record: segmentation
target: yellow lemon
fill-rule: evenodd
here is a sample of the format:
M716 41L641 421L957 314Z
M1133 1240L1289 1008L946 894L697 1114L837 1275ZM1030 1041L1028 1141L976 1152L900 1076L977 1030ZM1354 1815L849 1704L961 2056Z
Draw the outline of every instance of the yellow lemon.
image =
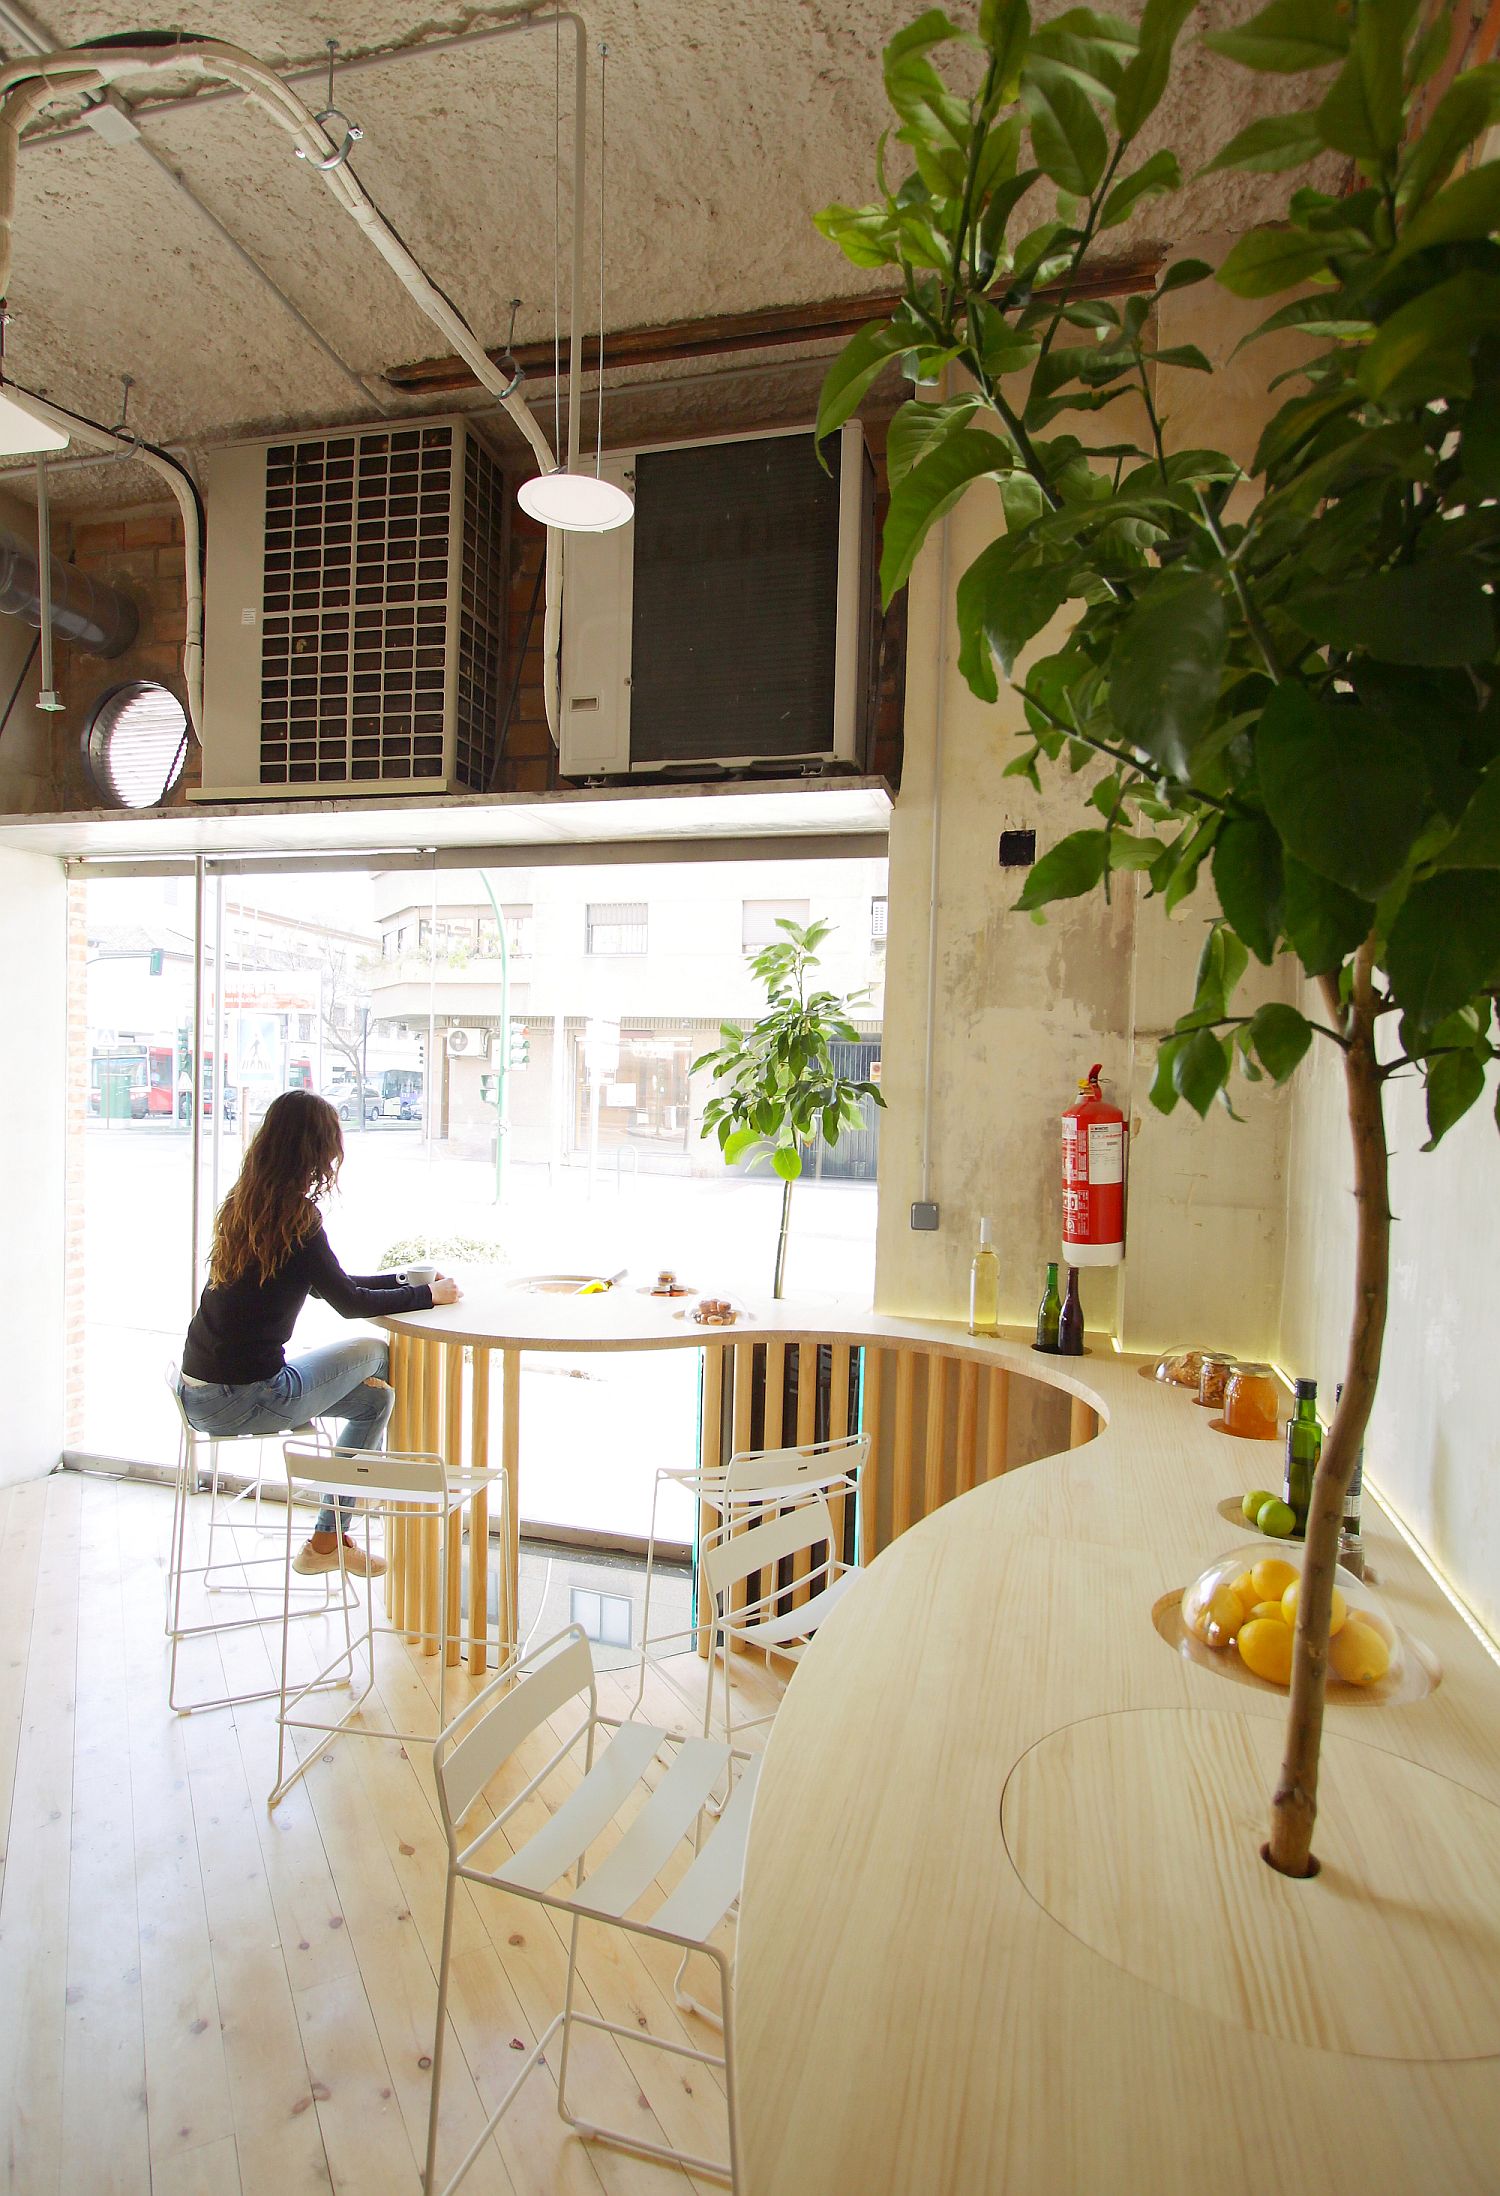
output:
M1245 1621L1245 1606L1231 1585L1221 1584L1214 1589L1205 1606L1203 1636L1209 1645L1216 1648L1226 1647L1236 1636Z
M1260 1600L1280 1600L1289 1585L1295 1582L1299 1575L1297 1568L1284 1558L1269 1556L1258 1561L1250 1571L1256 1598Z
M1352 1607L1349 1614L1349 1622L1362 1624L1374 1632L1391 1648L1395 1643L1395 1629L1385 1615L1370 1605L1357 1601Z
M1247 1569L1236 1575L1230 1582L1231 1588L1239 1597L1247 1613L1251 1610L1257 1597L1254 1591L1251 1572Z
M1238 1651L1245 1667L1258 1677L1284 1688L1289 1686L1294 1636L1281 1619L1256 1618L1243 1625L1237 1636Z
M1344 1596L1335 1585L1332 1594L1332 1610L1330 1626L1330 1638L1338 1634L1344 1626L1348 1612ZM1296 1621L1298 1595L1301 1581L1299 1577L1287 1586L1282 1596L1282 1610L1287 1626L1294 1626Z
M1273 1620L1285 1624L1284 1614L1280 1600L1257 1601L1250 1610L1250 1618L1260 1620Z
M1346 1623L1336 1638L1331 1638L1329 1648L1330 1673L1348 1683L1365 1686L1378 1682L1389 1669L1390 1650L1384 1638L1359 1616Z

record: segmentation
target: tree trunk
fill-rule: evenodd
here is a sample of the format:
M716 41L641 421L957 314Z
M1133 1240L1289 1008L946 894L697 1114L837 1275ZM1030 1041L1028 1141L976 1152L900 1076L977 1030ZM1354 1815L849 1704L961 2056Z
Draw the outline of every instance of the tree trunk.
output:
M1355 1298L1343 1392L1316 1469L1307 1523L1301 1589L1298 1599L1289 1709L1283 1761L1272 1803L1267 1859L1282 1873L1301 1878L1313 1872L1312 1849L1334 1583L1345 1495L1364 1436L1378 1381L1388 1305L1390 1229L1388 1166L1380 1071L1375 1050L1375 997L1371 980L1373 949L1368 940L1355 958L1353 995L1346 1011L1332 979L1323 980L1329 1011L1346 1036L1345 1085L1353 1151L1356 1218Z
M783 1191L774 1279L773 1296L777 1300L782 1297L788 1238L790 1210L793 1185L791 1179L783 1182Z

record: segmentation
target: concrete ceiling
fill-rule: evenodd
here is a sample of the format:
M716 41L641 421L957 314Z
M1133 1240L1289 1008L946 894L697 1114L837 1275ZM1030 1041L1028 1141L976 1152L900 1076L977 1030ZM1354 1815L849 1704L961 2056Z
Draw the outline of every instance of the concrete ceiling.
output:
M146 140L293 301L342 366L275 300L222 234L138 145L111 148L85 130L26 145L22 152L7 362L16 378L106 422L118 416L121 373L134 376L130 422L155 440L191 448L247 431L408 411L412 403L381 387L381 371L443 350L442 343L279 129L237 99L139 108ZM810 213L831 199L870 196L874 144L886 121L879 62L881 43L917 10L912 0L601 0L587 11L591 37L608 44L608 326L662 323L851 294L884 282L853 269L811 228ZM328 36L357 54L400 45L406 51L349 77L338 95L366 130L354 164L388 216L490 346L505 339L511 297L522 298L517 340L544 338L552 328L554 188L554 38L550 29L424 54L424 42L491 25L517 10L474 11L419 23L393 0L366 0L356 15L315 0L217 0L202 28L287 68L317 60ZM668 434L707 412L724 426L806 415L829 345L672 370L621 371L606 420L610 440ZM1188 32L1174 84L1142 150L1171 142L1189 173L1256 110L1288 103L1286 79L1252 77L1207 55ZM1244 226L1284 204L1287 178L1210 177L1118 232L1122 252ZM61 46L141 27L123 0L52 0L39 21ZM57 477L63 500L115 501L148 488L134 466ZM1199 22L1218 26L1252 13L1256 0L1205 0ZM550 420L550 395L534 384L534 402Z

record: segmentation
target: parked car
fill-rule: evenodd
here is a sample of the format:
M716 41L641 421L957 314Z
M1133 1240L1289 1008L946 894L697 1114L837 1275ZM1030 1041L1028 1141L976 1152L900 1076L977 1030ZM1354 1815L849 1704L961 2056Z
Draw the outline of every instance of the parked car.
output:
M384 1117L405 1120L421 1120L423 1116L423 1098L421 1092L405 1091L387 1096L382 1100L381 1111Z
M231 1085L224 1090L222 1101L222 1118L228 1122L236 1121L238 1109L238 1094L235 1086ZM177 1095L177 1118L181 1123L189 1120L191 1108L191 1088L180 1088ZM213 1109L213 1100L211 1091L205 1090L202 1103L203 1117L211 1120Z
M359 1089L353 1079L343 1079L325 1088L321 1095L336 1108L341 1123L348 1125L360 1117L360 1100ZM363 1087L363 1118L366 1122L378 1118L382 1111L382 1100L380 1092L374 1083L367 1081Z

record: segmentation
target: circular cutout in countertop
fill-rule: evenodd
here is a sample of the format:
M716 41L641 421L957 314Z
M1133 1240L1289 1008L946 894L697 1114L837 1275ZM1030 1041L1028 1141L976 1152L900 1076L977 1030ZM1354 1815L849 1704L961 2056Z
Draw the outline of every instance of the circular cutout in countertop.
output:
M1314 1881L1289 1881L1259 1858L1283 1739L1282 1719L1227 1711L1143 1709L1090 1718L1050 1733L1014 1766L1003 1793L1002 1828L1011 1860L1031 1896L1058 1925L1107 1962L1220 2022L1333 2053L1407 2061L1460 2061L1500 2054L1500 1807L1467 1787L1373 1745L1324 1732L1315 1851L1322 1871Z

